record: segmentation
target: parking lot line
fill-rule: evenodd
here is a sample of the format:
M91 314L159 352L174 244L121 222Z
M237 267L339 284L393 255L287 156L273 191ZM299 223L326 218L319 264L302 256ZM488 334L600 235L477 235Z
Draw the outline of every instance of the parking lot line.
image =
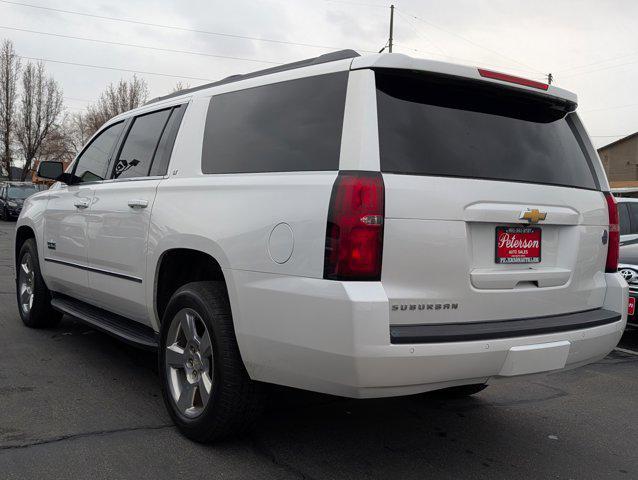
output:
M638 355L638 351L635 351L619 347L616 347L615 350L625 353L634 355Z

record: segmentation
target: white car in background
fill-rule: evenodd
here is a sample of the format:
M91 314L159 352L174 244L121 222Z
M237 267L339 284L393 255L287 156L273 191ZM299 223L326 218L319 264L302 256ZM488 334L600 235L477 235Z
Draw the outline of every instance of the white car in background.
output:
M616 197L619 215L620 240L619 261L619 272L623 275L629 286L628 325L632 327L638 327L638 321L636 318L635 303L638 298L638 198L628 197Z
M617 197L620 231L620 254L619 261L625 264L638 265L638 198L624 197Z
M64 174L59 163L41 162L38 176L60 181L49 190L28 198L18 221L15 246L18 309L26 326L53 326L64 312L122 339L159 352L160 376L168 411L183 433L198 441L210 441L244 430L258 414L266 382L350 397L387 397L453 387L457 393L476 393L492 380L580 366L603 358L618 343L626 323L627 283L617 271L619 233L617 208L601 164L576 112L576 96L560 88L491 71L391 54L361 56L349 50L249 74L241 75L160 98L106 122Z

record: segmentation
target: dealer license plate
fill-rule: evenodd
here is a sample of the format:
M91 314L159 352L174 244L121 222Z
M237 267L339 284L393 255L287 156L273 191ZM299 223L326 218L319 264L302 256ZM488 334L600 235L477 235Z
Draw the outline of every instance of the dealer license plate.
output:
M535 227L526 227L522 226L516 227L498 226L496 228L495 263L500 264L539 263L541 260L541 228Z

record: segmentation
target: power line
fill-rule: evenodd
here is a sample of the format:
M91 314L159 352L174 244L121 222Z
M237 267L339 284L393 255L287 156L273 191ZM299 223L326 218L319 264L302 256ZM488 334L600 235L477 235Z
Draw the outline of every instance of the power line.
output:
M421 32L414 26L411 18L399 10L397 8L397 13L408 22L409 27L419 36L423 38L430 44L442 52L443 56L447 56L446 52L437 44L429 38L426 34Z
M449 58L457 58L455 57L450 57L450 56L443 53L436 52L427 50L422 50L411 47L402 43L396 43L395 41L394 45L402 48L402 49L420 53L425 54L440 56L443 56Z
M431 22L419 17L404 11L404 15L405 14L432 27L458 38L479 48L481 48L494 54L500 56L525 67L537 72L537 73L544 74L544 73L537 69L518 60L503 54L497 51L479 44L476 42L454 32L445 28L439 26Z
M579 113L586 113L602 111L625 108L634 107L638 106L638 103L633 103L631 104L619 105L587 110L579 110Z
M130 47L175 53L203 56L227 59L239 60L253 62L264 63L268 64L281 65L282 63L278 62L240 57L212 54L200 52L188 51L151 46L104 40L53 33L19 28L0 25L0 29L10 30L49 36L76 40L120 46Z
M626 54L590 63L567 67L563 70L560 70L561 73L588 67L597 65L614 61L633 56L638 55L638 52L634 52L632 53Z
M325 0L326 2L333 3L345 4L350 5L363 6L381 8L389 8L389 6L380 4L374 4L370 3L358 2L342 0Z
M150 75L182 79L186 79L210 82L213 79L206 78L185 76L154 72L143 71L98 65L87 64L64 61L43 58L39 58L16 55L20 58L28 60L39 61L47 63L53 63L77 66L90 68L101 69L116 71L121 71L131 73L136 73L144 75Z
M582 72L574 73L561 77L562 78L572 78L580 75L584 75L597 72L621 67L638 63L638 60L634 60L632 61L603 67L595 69Z
M527 76L541 76L546 79L546 75L541 74L531 70L495 64L491 64L473 59L453 56L445 54L441 54L436 52L420 50L400 43L399 44L395 43L395 45L403 49L421 53L441 56L450 59L464 62L468 62L473 66L480 66L514 71L523 72L530 74L532 74Z
M212 31L202 30L170 25L153 23L121 18L87 13L69 10L60 9L25 3L6 0L0 0L0 3L50 11L99 19L140 25L188 32L202 34L257 41L313 48L317 48L329 50L339 50L343 47L307 43L303 43L274 39L256 37ZM377 53L370 50L366 50L360 49L360 51L370 53Z

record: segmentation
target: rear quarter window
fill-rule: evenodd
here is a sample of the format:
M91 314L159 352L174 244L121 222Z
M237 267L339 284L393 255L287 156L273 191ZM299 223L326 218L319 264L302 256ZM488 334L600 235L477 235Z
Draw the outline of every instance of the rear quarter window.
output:
M347 71L276 83L219 95L212 97L208 109L202 154L202 172L206 174L338 170L347 81Z
M421 74L405 74L390 70L376 72L381 167L383 172L405 174L462 177L546 184L592 189L598 188L591 161L587 156L584 142L589 141L580 137L570 117L575 105L546 96L532 95L482 82L454 79Z

